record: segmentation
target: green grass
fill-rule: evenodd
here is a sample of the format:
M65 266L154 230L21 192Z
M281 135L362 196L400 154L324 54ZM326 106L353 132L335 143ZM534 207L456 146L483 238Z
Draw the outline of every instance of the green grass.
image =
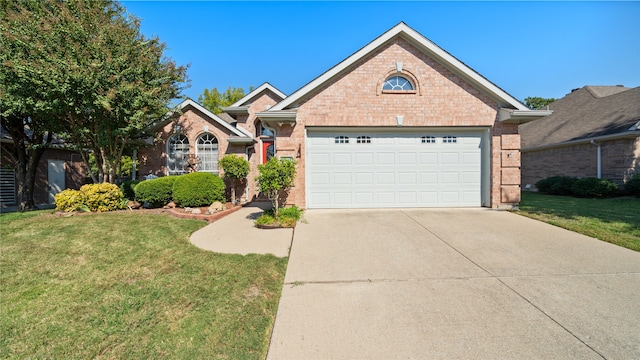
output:
M640 199L630 197L599 199L576 198L565 196L555 196L523 191L519 214L536 219L570 230L637 251L640 251Z
M0 219L0 358L41 358L74 359L96 358L247 359L264 359L285 273L286 260L269 255L224 255L201 250L188 243L189 234L207 224L203 221L179 219L165 215L122 212L65 217L53 216L48 212L21 214L1 214Z

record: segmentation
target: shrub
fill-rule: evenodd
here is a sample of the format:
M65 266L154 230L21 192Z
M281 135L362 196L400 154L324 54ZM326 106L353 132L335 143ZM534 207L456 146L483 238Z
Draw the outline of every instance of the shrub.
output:
M152 207L160 207L169 203L173 198L173 185L178 176L167 176L143 181L136 185L134 189L136 200L142 203L147 203Z
M552 176L539 181L536 184L536 186L540 192L553 195L572 195L572 191L571 188L573 184L577 179L577 178L566 176Z
M220 159L219 164L224 171L224 177L229 179L231 183L231 199L233 203L235 203L236 193L236 189L241 185L241 181L245 179L249 172L250 166L249 162L245 159L241 157L234 154L229 154Z
M278 159L273 157L266 163L262 165L258 165L259 175L256 179L261 190L271 201L277 218L279 209L279 204L284 201L289 190L293 183L296 172L296 164L294 160L286 159Z
M102 183L100 184L90 184L82 186L79 190L74 190L68 189L63 191L55 196L56 209L67 212L78 211L85 211L102 212L122 209L124 204L124 197L120 189L117 185L108 183Z
M56 210L68 212L77 211L89 211L85 204L85 198L84 193L78 190L67 189L59 193L54 196L54 200L56 205Z
M604 197L616 195L619 191L618 185L610 180L589 177L577 179L574 183L571 188L573 195L581 197Z
M293 205L292 207L285 208L281 208L277 216L273 208L265 211L255 222L257 226L265 225L294 228L298 220L299 221L302 216L303 210L299 209L297 206Z
M176 180L173 186L173 199L179 206L188 207L195 207L209 205L215 201L225 202L225 185L222 179L216 175L204 172L196 172L179 176Z
M286 208L281 209L279 212L279 217L282 218L290 218L295 220L296 221L300 220L301 216L302 216L303 210L299 209L296 205L293 205L293 206Z
M634 175L625 183L625 189L628 194L640 197L640 173L638 173Z
M128 180L123 182L120 186L120 188L123 194L126 199L133 200L135 199L135 195L134 188L137 184L141 182L143 180Z
M79 190L84 193L85 200L85 204L89 209L90 211L101 212L122 209L124 204L124 197L122 192L117 185L109 183L103 183L99 184L91 184L83 185Z

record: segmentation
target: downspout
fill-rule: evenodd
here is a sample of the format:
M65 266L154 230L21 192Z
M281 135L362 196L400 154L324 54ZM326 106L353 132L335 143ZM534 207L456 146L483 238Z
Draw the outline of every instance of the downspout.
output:
M136 180L137 178L137 161L138 149L136 148L133 149L132 162L132 171L131 180Z
M249 185L248 176L246 180L245 193L245 202L248 202L249 200L249 196L248 198L249 192ZM249 152L250 146L249 146L245 146L245 157L248 162L249 160ZM252 148L254 145L251 146Z
M595 140L591 140L590 144L597 146L597 178L600 179L601 179L602 174L601 173L601 166L602 168L601 159L601 144L596 142Z

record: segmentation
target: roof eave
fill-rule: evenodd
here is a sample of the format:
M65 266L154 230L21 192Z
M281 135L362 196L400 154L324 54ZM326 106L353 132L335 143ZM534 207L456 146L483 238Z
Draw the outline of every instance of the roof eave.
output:
M540 119L550 115L554 112L551 110L518 110L501 108L499 111L499 121L503 123L514 123L519 125Z
M599 136L584 138L557 143L541 145L521 149L521 152L535 151L548 149L552 148L569 146L592 142L617 140L622 139L640 137L640 130L633 130L620 133Z
M268 111L256 113L256 116L264 123L268 126L273 128L287 124L294 126L297 122L297 111L274 111L276 112Z
M224 107L221 109L225 112L229 114L238 115L245 115L249 114L249 107L247 106L232 106L228 107Z
M227 138L227 141L231 144L252 144L256 141L253 138L247 137L231 136Z

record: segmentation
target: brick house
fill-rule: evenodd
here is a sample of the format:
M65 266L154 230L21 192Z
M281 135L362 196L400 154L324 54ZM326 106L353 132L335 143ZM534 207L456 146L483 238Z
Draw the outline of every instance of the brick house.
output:
M536 182L550 176L560 175L578 177L595 177L609 179L621 185L634 174L640 172L640 87L630 88L619 86L587 86L574 90L564 97L550 104L553 114L543 119L520 126L522 141L522 184L533 188Z
M266 83L257 88L235 103L224 109L225 113L216 115L189 98L178 105L178 110L148 130L156 135L150 142L152 146L142 147L138 150L139 172L141 176L153 175L161 176L182 174L191 171L204 171L222 175L222 171L218 166L218 160L226 154L235 154L245 157L251 164L247 186L241 200L248 201L254 199L258 192L254 180L257 175L257 165L264 163L273 155L273 137L268 129L264 128L255 115L258 111L262 111L282 100L286 96L270 84Z
M200 134L213 131L217 141L217 156L227 153L241 154L249 159L253 169L273 154L280 158L291 158L297 161L297 177L286 203L306 208L446 207L510 207L520 202L520 138L517 125L549 115L549 111L532 110L405 24L400 23L287 97L267 83L223 111L227 113L216 117L191 100L181 104L182 113L158 126L158 142L151 148L141 150L141 170L162 175L171 175L171 157L177 150L175 139L179 139L184 153L198 155L197 140ZM252 173L245 200L257 195Z

